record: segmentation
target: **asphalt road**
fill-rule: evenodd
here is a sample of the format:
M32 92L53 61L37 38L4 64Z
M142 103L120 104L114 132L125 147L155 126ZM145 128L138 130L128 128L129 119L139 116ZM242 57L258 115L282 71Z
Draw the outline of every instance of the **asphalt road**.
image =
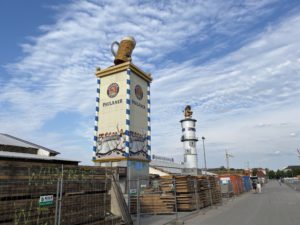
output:
M271 181L263 188L262 193L258 194L249 193L241 196L232 201L230 201L219 208L210 210L204 215L200 213L184 221L184 224L189 225L300 225L300 193L293 190L289 187L283 184L280 186L277 181Z

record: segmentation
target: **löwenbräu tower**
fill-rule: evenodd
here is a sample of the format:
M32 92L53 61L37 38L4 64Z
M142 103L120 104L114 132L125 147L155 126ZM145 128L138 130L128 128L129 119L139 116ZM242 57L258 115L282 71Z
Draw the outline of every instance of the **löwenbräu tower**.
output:
M184 116L185 118L180 121L181 122L182 132L181 142L183 142L184 150L184 168L183 173L194 175L198 175L198 162L197 158L196 141L197 143L198 139L196 136L196 124L197 120L192 118L193 111L192 113L191 108L189 105L185 107Z

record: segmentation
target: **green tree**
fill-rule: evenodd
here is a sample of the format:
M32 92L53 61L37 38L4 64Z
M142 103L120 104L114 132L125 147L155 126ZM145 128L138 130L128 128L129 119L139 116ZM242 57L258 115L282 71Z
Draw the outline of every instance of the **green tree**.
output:
M267 176L270 170L267 168L265 168L266 174Z
M273 179L276 178L276 174L273 170L269 170L268 173L268 175L269 179Z
M285 175L284 171L278 169L276 172L276 178L278 179L284 177Z
M300 169L299 169L295 168L297 169L292 169L293 175L293 176L297 176L300 175Z
M253 168L255 169L252 169L252 176L256 176L258 171L257 168Z
M223 165L222 167L221 165L220 170L226 170L226 169Z
M285 177L293 177L293 171L292 170L288 170L285 175L287 176Z

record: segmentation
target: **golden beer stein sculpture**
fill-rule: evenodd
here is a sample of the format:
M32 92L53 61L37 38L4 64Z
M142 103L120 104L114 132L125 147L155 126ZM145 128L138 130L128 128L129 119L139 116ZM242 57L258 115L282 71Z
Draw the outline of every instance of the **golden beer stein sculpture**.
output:
M115 58L114 63L116 65L126 62L131 61L131 55L134 48L135 48L136 42L134 38L130 36L125 36L127 37L122 38L121 42L114 41L111 46L111 51ZM117 53L116 51L115 53L114 47L116 44L118 47Z

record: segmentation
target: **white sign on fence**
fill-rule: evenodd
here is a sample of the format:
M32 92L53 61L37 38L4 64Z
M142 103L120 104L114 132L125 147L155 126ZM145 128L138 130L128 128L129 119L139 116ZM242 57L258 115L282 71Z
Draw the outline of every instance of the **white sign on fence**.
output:
M135 189L130 189L130 195L136 195L137 194L137 190Z
M41 206L52 205L53 203L53 195L47 195L43 196L40 196L39 201L39 206Z

